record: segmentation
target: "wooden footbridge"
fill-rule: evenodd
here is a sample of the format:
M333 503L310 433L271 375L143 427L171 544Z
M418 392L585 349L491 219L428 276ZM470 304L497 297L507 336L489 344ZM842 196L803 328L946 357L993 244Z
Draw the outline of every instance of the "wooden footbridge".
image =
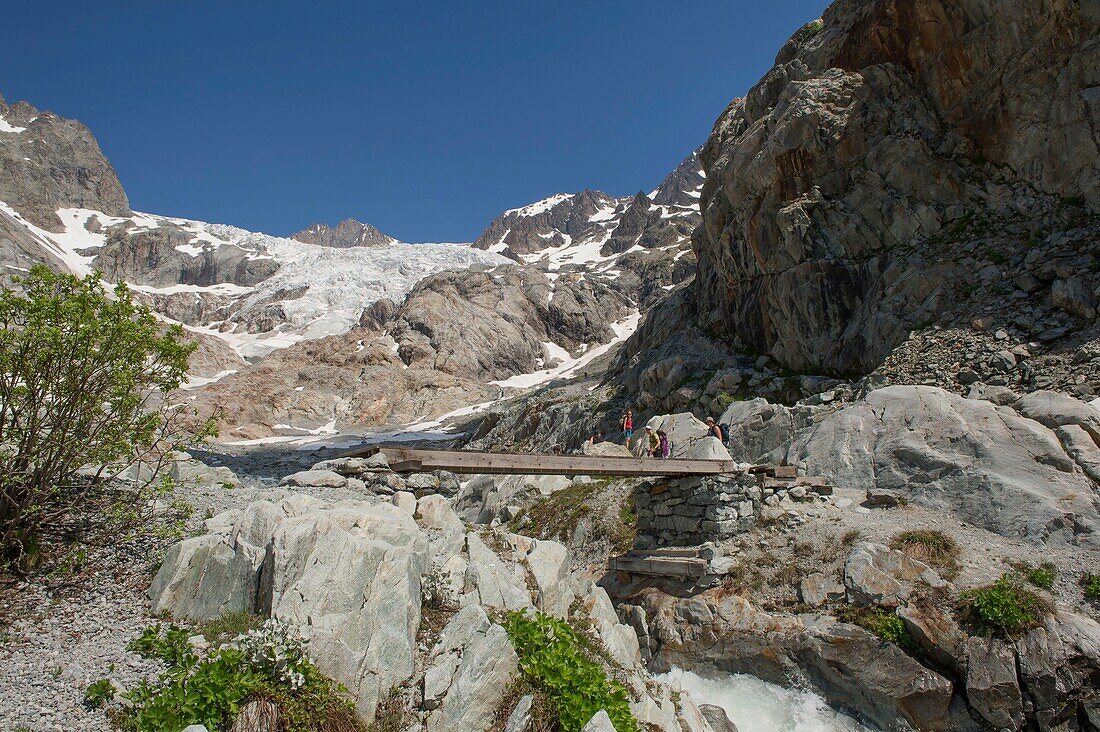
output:
M391 470L398 472L423 472L442 470L460 474L579 475L625 477L668 477L713 475L743 472L745 468L734 461L715 460L667 459L596 456L566 454L558 455L419 449L396 446L373 446L346 453L346 457L365 457L381 453L386 457ZM768 466L756 466L750 472L768 472Z

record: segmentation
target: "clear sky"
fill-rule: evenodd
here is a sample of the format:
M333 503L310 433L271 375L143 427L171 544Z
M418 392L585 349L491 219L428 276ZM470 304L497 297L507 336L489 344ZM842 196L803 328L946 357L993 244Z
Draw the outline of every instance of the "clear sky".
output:
M0 92L9 101L24 100L88 124L113 163L136 210L194 218L285 235L314 223L357 217L404 241L470 241L500 212L558 192L597 188L619 196L650 189L706 137L717 115L768 71L779 47L800 25L821 15L824 0L571 2L343 2L108 0L55 3L13 0L5 3L0 58Z

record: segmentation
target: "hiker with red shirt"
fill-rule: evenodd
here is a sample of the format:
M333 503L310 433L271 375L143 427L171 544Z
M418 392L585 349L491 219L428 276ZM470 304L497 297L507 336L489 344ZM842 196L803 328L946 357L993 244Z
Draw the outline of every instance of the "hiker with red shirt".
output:
M629 451L631 444L634 429L633 414L632 410L628 409L620 422L625 440L625 445Z

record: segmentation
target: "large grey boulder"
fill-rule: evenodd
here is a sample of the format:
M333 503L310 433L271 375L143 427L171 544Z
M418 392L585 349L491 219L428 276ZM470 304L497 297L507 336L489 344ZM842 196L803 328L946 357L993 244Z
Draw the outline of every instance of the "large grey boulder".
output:
M213 533L182 542L170 548L149 592L156 611L198 620L214 618L226 611L262 612L297 627L308 640L310 653L321 670L349 688L364 719L373 719L378 702L394 686L408 679L413 673L416 634L420 623L421 578L429 568L428 540L408 512L382 501L346 501L328 504L308 495L273 496L277 501L262 501L212 519Z
M1024 723L1024 711L1016 667L1016 659L1011 645L994 639L972 638L968 642L969 658L966 688L970 705L985 719L996 728L1018 729Z
M844 582L850 602L857 605L879 605L885 607L895 607L910 596L916 587L923 585L930 588L942 588L947 584L932 568L903 552L870 542L860 542L853 549L844 566Z
M285 477L280 481L280 485L299 487L319 487L342 488L348 484L348 479L344 476L331 470L320 470L312 469L305 471L301 471Z
M641 663L640 646L636 632L630 625L622 624L606 591L589 580L580 580L576 588L577 606L575 612L587 618L600 638L612 659L620 666L626 668L632 668Z
M531 606L531 597L522 578L522 568L507 565L497 554L488 547L477 533L469 532L466 536L466 546L468 554L468 564L465 577L466 593L462 599L463 604L474 604L500 610L521 610Z
M1041 390L1026 394L1011 405L1019 413L1052 429L1069 425L1079 426L1091 436L1094 441L1100 444L1100 410L1091 404L1060 392Z
M648 420L644 426L663 431L667 434L672 444L671 457L682 458L693 452L705 452L706 448L701 449L697 446L703 442L707 435L707 425L689 413L670 414L654 416ZM635 433L635 442L641 444L644 440L644 430L638 429Z
M423 704L426 709L433 710L427 718L427 730L446 732L489 729L508 689L519 674L519 660L503 627L490 622L484 610L477 605L465 607L453 617L430 654L423 682Z
M897 608L897 614L903 621L910 634L925 653L935 667L951 671L956 678L965 679L966 675L968 654L967 647L968 636L961 629L953 617L950 608L943 608L931 603L914 604L910 603Z
M1095 546L1100 542L1100 510L1091 479L1080 472L1051 429L1009 408L962 397L934 387L896 385L870 392L866 398L827 416L797 436L788 459L808 473L824 475L835 485L863 491L874 489L894 491L909 502L953 514L958 518L1001 534L1034 542L1055 541Z
M225 536L205 535L187 539L170 547L150 587L151 613L158 614L169 612L177 618L195 620L210 620L227 613L253 611L258 581L259 563L246 553L236 551Z
M728 448L731 457L739 462L758 463L779 463L785 456L790 443L797 431L810 424L815 409L808 407L790 407L780 404L773 404L762 398L732 402L720 417L719 424L728 424L730 432Z

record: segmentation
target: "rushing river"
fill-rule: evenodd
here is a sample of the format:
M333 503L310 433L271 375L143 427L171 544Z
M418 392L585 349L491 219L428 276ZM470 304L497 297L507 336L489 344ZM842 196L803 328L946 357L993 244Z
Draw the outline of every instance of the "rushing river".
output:
M722 707L741 732L871 732L868 728L853 719L830 708L820 696L808 691L784 688L745 674L736 674L718 678L704 678L692 672L674 668L668 673L662 674L657 678L688 691L697 703Z

